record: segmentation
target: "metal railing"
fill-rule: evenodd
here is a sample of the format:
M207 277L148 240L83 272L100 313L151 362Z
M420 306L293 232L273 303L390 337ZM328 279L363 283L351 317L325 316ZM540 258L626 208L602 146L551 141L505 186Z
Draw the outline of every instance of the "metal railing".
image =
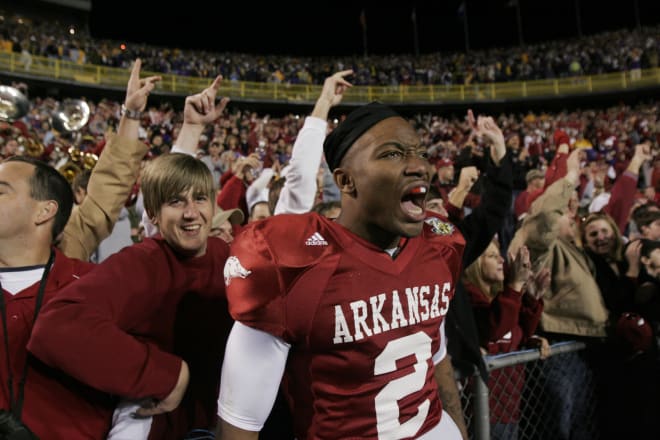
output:
M365 103L377 100L392 104L425 104L498 101L589 94L603 92L612 92L651 87L660 87L660 67L642 70L626 71L597 75L542 80L475 84L469 85L409 85L387 86L357 86L348 90L344 99L345 103ZM21 54L2 52L0 56L0 71L16 74L50 78L60 81L74 82L83 85L123 89L128 79L129 69L116 68L89 64L82 64L33 55L29 67L21 59ZM235 81L224 80L218 93L235 99L298 103L311 103L319 96L322 86L314 85ZM210 84L211 79L149 72L142 72L146 75L161 75L163 79L157 86L157 91L183 96L198 92Z
M593 376L584 359L585 344L580 342L565 342L552 345L550 358L539 360L539 350L528 350L484 357L491 376L486 384L478 374L458 380L465 417L472 440L508 439L529 440L572 438L580 431L581 438L599 439L596 418L596 400L594 396Z

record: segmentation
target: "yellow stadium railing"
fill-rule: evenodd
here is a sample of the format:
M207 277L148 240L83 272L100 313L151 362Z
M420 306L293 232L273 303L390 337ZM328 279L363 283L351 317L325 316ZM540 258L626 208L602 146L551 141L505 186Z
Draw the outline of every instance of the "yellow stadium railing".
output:
M621 91L649 87L660 87L660 67L637 71L628 71L590 76L579 76L567 78L516 82L508 82L462 85L448 85L357 86L348 90L344 99L344 103L364 103L376 100L393 104L423 104L541 98L546 97ZM79 64L34 55L28 71L20 60L20 54L10 53L0 53L0 72L51 78L60 81L74 82L89 86L124 88L129 76L129 70L88 64ZM235 82L223 81L219 94L242 100L306 103L313 102L321 91L321 85L309 85L249 82ZM159 91L184 96L201 91L210 84L212 79L146 72L142 75L160 74L164 79L156 85Z

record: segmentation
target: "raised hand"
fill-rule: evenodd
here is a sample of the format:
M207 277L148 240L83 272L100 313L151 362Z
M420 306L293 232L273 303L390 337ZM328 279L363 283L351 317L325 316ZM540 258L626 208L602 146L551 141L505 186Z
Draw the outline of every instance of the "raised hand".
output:
M458 183L456 187L449 192L448 196L448 200L450 204L456 207L462 207L467 196L471 188L476 181L479 175L477 168L473 166L463 167L461 170ZM446 211L443 215L447 216Z
M223 112L230 100L228 97L223 97L217 105L215 102L216 96L222 80L222 75L218 75L214 80L212 84L201 92L187 97L184 106L184 123L200 125L211 123L217 119Z
M569 155L566 162L567 172L565 178L571 182L571 183L576 184L578 180L580 172L580 164L581 160L582 150L578 149L574 149Z
M346 80L345 77L353 74L353 70L348 70L340 71L327 78L324 82L324 84L320 98L326 99L334 106L340 103L343 97L344 92L353 85Z
M312 116L327 120L329 109L339 104L343 98L343 93L353 85L347 81L345 77L353 74L353 70L349 69L349 70L340 71L326 78L320 95L311 114Z
M652 160L653 156L651 152L651 146L650 142L646 142L636 145L634 154L628 166L627 170L632 172L638 174L640 168L644 162Z
M257 154L252 154L248 156L239 158L233 165L232 168L234 175L240 179L244 178L247 172L255 172L262 167L262 163Z
M147 103L147 99L150 93L154 88L156 83L161 80L161 76L151 76L141 79L140 80L141 63L141 59L137 58L133 64L126 91L126 98L124 103L127 110L141 112L145 110Z
M490 150L491 158L496 165L499 165L500 160L506 155L506 146L503 134L501 130L492 117L488 116L479 116L476 120L471 109L469 109L467 115L468 122L475 134L480 137L485 138L489 142L491 146Z
M479 177L479 173L478 169L474 166L469 166L461 168L458 182L457 187L468 192L472 187L478 178Z
M179 151L194 155L196 152L200 137L205 125L213 122L221 115L229 101L229 97L222 98L218 104L215 103L217 93L223 77L219 74L214 80L209 87L205 88L202 92L186 97L184 108L184 121L175 144Z

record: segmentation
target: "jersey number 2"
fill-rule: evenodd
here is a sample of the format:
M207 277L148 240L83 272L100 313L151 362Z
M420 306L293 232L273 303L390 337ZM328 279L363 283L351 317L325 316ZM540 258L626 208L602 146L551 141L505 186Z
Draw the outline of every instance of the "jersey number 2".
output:
M414 436L422 426L429 412L430 403L428 399L418 406L417 414L403 423L399 423L399 408L398 401L406 396L422 389L425 384L429 360L431 356L431 339L424 331L413 334L390 341L375 360L374 374L379 375L393 372L397 370L396 361L414 354L416 361L413 372L390 382L378 393L375 399L375 406L377 421L378 440L395 440Z

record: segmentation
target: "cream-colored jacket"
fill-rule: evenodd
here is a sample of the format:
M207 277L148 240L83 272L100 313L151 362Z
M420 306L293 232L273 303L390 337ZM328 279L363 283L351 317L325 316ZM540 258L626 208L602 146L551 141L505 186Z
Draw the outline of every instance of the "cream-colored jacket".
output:
M534 201L526 218L510 244L509 251L514 253L523 244L528 247L535 271L545 266L551 270L551 286L544 298L544 308L541 319L541 328L547 332L592 337L605 337L608 313L600 291L593 274L593 264L588 256L573 243L559 237L558 219L566 211L574 186L563 177L552 184Z
M138 176L142 160L148 151L148 146L141 141L125 138L115 134L110 136L90 177L87 189L87 195L82 203L74 207L69 221L65 227L62 238L58 246L63 253L69 257L87 261L103 239L109 236Z

